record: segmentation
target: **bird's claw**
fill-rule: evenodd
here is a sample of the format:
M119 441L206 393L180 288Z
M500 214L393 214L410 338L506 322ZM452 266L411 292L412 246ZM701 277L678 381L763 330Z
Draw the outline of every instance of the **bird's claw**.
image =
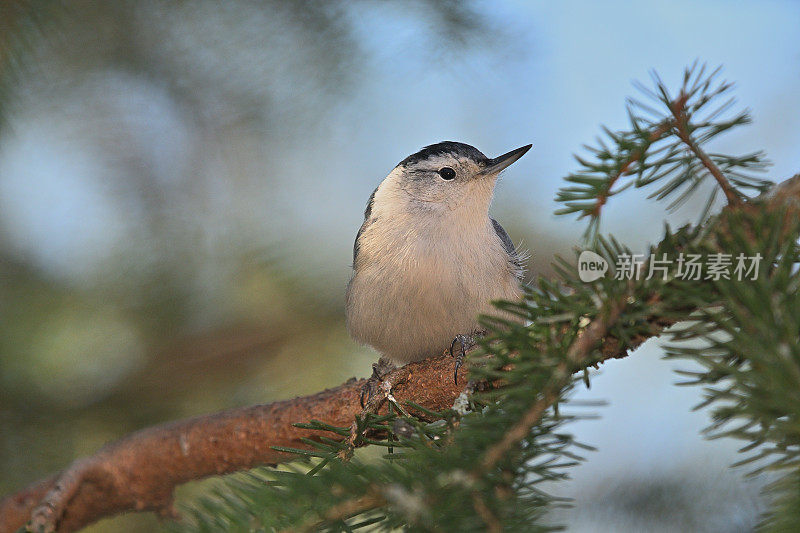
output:
M467 350L476 344L474 337L470 335L464 335L458 334L453 340L450 347L450 355L455 358L454 379L454 383L458 385L458 371L463 365ZM455 353L455 346L457 342L460 346L460 350L458 354Z
M372 375L361 388L360 397L360 404L363 410L381 386L383 380L396 366L388 359L381 357L378 361L372 365L373 371Z
M379 388L381 380L377 378L375 373L373 371L373 374L366 382L361 388L360 397L360 405L363 410L369 401L370 402Z

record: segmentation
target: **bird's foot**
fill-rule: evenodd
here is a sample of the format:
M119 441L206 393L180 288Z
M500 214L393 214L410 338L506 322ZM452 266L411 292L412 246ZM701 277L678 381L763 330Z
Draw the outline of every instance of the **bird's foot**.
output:
M390 401L402 414L409 416L399 405L392 394L393 383L387 379L388 375L398 367L385 357L381 357L378 361L372 365L373 371L372 375L361 388L360 401L362 412L356 416L350 427L348 438L344 442L344 447L337 453L344 462L351 458L356 447L366 432L366 428L363 423L368 419L368 415L376 413L384 400Z
M384 379L387 375L397 368L393 362L382 356L378 361L372 365L373 372L371 377L369 378L361 389L360 402L362 409L366 409L376 394L382 387Z
M466 354L466 352L477 344L477 339L487 334L485 331L476 331L469 335L464 335L460 334L455 337L452 342L449 350L451 357L455 357L454 378L454 383L458 385L458 371L463 365ZM459 349L455 350L458 343Z

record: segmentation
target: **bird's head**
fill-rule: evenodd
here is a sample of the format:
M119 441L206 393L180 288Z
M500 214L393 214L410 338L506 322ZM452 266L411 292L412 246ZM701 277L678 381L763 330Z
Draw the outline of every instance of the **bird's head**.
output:
M486 214L493 194L494 187L500 172L522 157L532 146L527 145L494 158L489 158L472 146L460 142L446 141L428 146L402 160L389 175L378 191L386 194L386 199L401 208L446 212L456 210L465 210Z

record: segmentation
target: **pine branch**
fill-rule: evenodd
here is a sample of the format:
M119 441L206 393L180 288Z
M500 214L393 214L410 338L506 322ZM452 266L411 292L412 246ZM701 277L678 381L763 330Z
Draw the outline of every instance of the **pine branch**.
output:
M759 256L768 269L746 283L723 277L705 282L720 296L721 305L700 305L690 320L671 330L669 335L675 343L667 346L667 356L693 360L702 370L678 372L690 379L680 385L702 385L704 401L697 407L709 408L712 422L704 432L710 438L726 437L746 441L740 451L749 455L735 465L756 464L758 473L769 469L779 477L763 489L770 497L770 504L760 528L766 531L790 531L798 522L798 483L800 468L800 347L797 342L800 325L800 301L797 296L800 285L800 244L800 221L795 200L792 205L764 212L732 217L725 231L717 234L719 249L736 250L746 256ZM783 189L797 188L797 177Z
M670 106L671 111L675 120L675 126L678 136L698 158L717 182L724 194L729 205L737 205L741 203L741 199L736 194L727 179L720 170L692 137L689 131L689 122L686 114L685 105L688 96L683 90L678 100Z
M304 533L316 530L322 525L327 522L333 522L343 520L359 513L385 505L387 502L377 491L372 491L361 497L348 500L328 510L322 520L312 520L296 528L285 529L280 533Z
M587 359L595 348L602 345L602 340L609 332L610 328L619 318L630 294L626 293L619 299L608 304L607 311L592 322L583 333L573 342L568 351L566 359L557 368L554 374L555 380L541 395L540 399L531 406L514 426L506 433L502 439L488 449L481 462L478 472L485 473L495 466L501 458L505 456L511 448L521 441L541 418L544 413L560 396L562 390L570 383L573 368L586 366Z
M297 428L293 424L316 419L333 426L347 426L361 410L359 396L364 380L352 380L337 387L313 395L270 404L247 407L152 427L132 434L106 446L91 457L77 461L61 473L36 483L0 501L0 532L12 532L25 525L40 504L38 525L46 531L56 523L58 531L74 531L104 517L127 511L155 511L166 516L171 516L172 492L176 486L191 480L247 469L260 465L281 463L293 459L296 455L276 450L272 447L309 449L313 447L300 439L328 434L322 431ZM391 374L396 378L393 394L401 402L412 400L430 410L447 410L461 391L452 381L452 359L439 357L407 365Z
M172 506L172 492L176 486L197 479L292 460L296 455L275 450L280 447L309 450L312 446L300 439L318 436L324 432L296 428L294 424L316 419L329 426L349 426L356 415L361 413L360 392L365 380L354 380L314 395L263 405L252 406L166 424L139 431L108 445L89 458L78 460L61 473L38 482L0 501L0 532L12 532L25 525L39 508L38 530L49 531L55 523L57 532L75 531L101 518L129 511L154 511L167 518L175 515ZM412 401L426 409L437 411L448 409L462 391L452 381L452 358L438 357L409 364L394 371L386 377L394 384L392 392L400 403ZM627 353L613 351L619 344L613 337L604 342L607 358L624 357Z
M677 97L673 98L659 77L653 73L654 89L636 83L638 90L654 105L630 98L627 107L629 127L621 132L604 128L605 136L597 141L596 146L585 146L591 156L575 156L582 169L564 178L570 185L560 188L556 199L564 205L556 214L578 213L580 219L587 216L590 220L586 237L597 237L603 207L611 197L630 187L643 188L658 183L663 183L650 197L660 200L674 197L667 209L674 209L698 191L707 176L712 176L731 205L747 197L746 190L762 193L770 184L752 173L763 171L767 164L760 152L741 156L729 156L706 153L702 146L731 128L751 122L749 115L744 111L728 116L734 100L726 96L734 85L723 81L717 82L719 68L707 74L705 67L696 64L685 70L682 87ZM709 196L701 223L705 218L713 203L717 189ZM636 177L619 186L620 181L626 176ZM711 104L725 98L723 102L709 111Z
M619 168L612 172L607 181L605 186L605 190L600 192L596 198L594 208L590 211L582 213L581 217L586 216L590 216L597 218L601 215L601 211L603 207L608 201L612 194L612 190L619 179L633 172L632 166L639 162L645 155L648 148L653 144L662 139L665 134L669 133L673 126L673 121L668 118L647 134L646 141L632 150L626 159L619 164Z

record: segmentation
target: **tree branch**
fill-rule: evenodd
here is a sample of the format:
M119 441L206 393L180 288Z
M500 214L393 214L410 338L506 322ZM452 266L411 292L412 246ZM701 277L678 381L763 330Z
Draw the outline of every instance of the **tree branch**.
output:
M610 178L603 194L598 195L595 206L591 212L593 216L599 217L603 207L607 202L612 193L612 188L620 178L630 173L631 166L640 161L649 146L658 141L668 132L673 128L674 122L671 118L659 124L650 134L647 140L647 144L631 152L626 160L622 162L617 171ZM685 102L684 98L683 103L677 102L682 106Z
M509 450L523 439L529 433L531 428L539 421L546 410L558 399L560 392L568 383L571 376L570 368L580 366L588 357L595 348L601 345L603 339L607 334L611 326L615 324L627 304L630 288L624 295L615 301L608 304L607 311L593 321L571 345L567 352L567 356L563 362L559 364L554 375L554 379L541 394L540 397L505 435L502 440L491 446L485 454L478 468L478 472L487 472L496 465Z
M301 439L323 433L294 427L294 423L318 420L337 426L348 426L361 410L359 396L364 380L353 379L337 387L309 396L262 405L241 408L165 424L136 432L106 446L90 457L76 462L61 473L36 483L0 501L0 533L13 532L27 523L34 509L44 502L53 512L48 516L43 516L36 525L46 528L49 519L58 524L57 531L74 531L101 518L127 511L155 511L166 516L171 516L172 492L176 486L191 480L287 461L297 456L274 450L273 446L310 449ZM450 408L461 391L452 381L453 359L437 357L410 364L392 373L395 397L401 402L412 400L429 409L438 411ZM56 493L63 495L63 499L51 498Z
M734 190L719 168L702 149L692 137L687 127L686 110L685 108L686 94L682 93L678 100L670 106L672 112L675 120L675 126L677 134L683 143L687 145L692 152L696 155L703 165L718 183L726 198L728 205L733 206L741 205L742 201L736 194Z
M503 439L489 448L485 454L475 474L486 472L496 465L509 450L523 439L551 405L558 400L560 391L566 386L571 375L569 369L587 365L587 359L595 348L599 347L602 362L613 357L622 357L640 345L650 337L640 337L632 339L629 350L624 353L620 352L618 339L606 337L610 329L619 318L626 305L633 288L630 284L628 290L619 298L606 304L605 311L598 316L569 347L564 361L558 365L552 382L540 393L540 397L505 435ZM796 218L800 209L800 173L775 187L771 194L759 199L765 201L767 207L774 210L783 207L788 208L785 217ZM647 320L651 327L650 331L652 336L656 336L676 321L652 315ZM736 202L728 205L722 215L728 215L736 210L746 208L736 196ZM719 231L727 231L727 218L722 218L715 229Z
M289 460L296 456L274 450L273 446L309 449L301 437L313 437L320 432L293 427L295 423L316 420L335 426L348 426L361 410L359 398L364 381L353 379L337 387L309 396L269 404L241 408L165 424L136 432L106 446L90 457L77 461L61 473L33 484L0 501L0 533L13 532L28 523L34 510L39 508L37 524L44 530L56 523L58 531L74 531L101 518L128 511L155 511L164 516L173 516L172 494L175 487L189 481ZM386 376L393 384L392 392L400 403L412 401L434 411L450 408L461 390L452 380L453 359L436 357L407 365ZM675 320L653 315L647 319L651 326L648 335L627 340L623 351L621 340L606 335L605 322L613 321L615 309L612 304L605 318L599 316L569 350L568 358L572 363L586 361L587 350L597 347L602 361L622 357L649 338L658 335ZM800 174L777 186L761 200L772 208L787 207L786 217L800 217ZM526 428L535 423L557 396L543 394L543 399L523 422ZM724 211L732 212L747 208L748 204L731 204ZM488 453L483 463L492 463Z
M296 528L286 529L279 533L305 533L316 530L323 524L345 519L362 512L366 510L378 508L387 503L385 498L374 490L361 497L343 502L330 509L324 514L324 518L320 520L312 520Z

